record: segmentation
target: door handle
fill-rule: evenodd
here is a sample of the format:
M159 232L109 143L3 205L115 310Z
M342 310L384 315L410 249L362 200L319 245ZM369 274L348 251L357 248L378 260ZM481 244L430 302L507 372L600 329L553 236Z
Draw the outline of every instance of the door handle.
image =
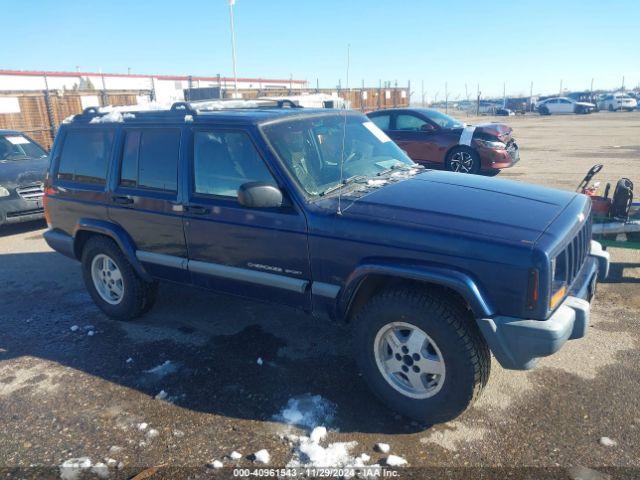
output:
M187 211L193 214L202 215L209 213L209 209L201 206L195 205L187 205L186 207Z
M122 205L127 205L132 204L134 203L134 199L128 196L124 196L116 195L117 196L112 196L112 198L113 202Z

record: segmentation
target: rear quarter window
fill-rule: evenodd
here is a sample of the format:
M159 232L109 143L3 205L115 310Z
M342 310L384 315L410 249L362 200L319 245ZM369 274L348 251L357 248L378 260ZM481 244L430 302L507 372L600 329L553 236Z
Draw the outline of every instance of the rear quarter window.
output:
M65 134L57 175L58 179L77 182L103 185L105 182L109 158L111 153L114 137L113 130L87 130L70 130Z

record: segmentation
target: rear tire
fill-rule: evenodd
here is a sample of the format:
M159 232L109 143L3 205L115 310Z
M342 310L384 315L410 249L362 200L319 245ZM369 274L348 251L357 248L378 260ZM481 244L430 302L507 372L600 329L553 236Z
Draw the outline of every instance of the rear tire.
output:
M114 241L102 236L94 236L87 241L82 252L82 258L83 280L88 291L96 305L108 316L120 320L130 320L150 311L155 301L157 289L157 283L148 283L139 276Z
M421 288L408 286L390 288L376 295L363 307L354 320L353 327L353 341L358 365L371 390L389 407L407 417L428 424L444 422L459 416L477 399L488 380L490 372L490 352L476 325L466 309L455 301Z

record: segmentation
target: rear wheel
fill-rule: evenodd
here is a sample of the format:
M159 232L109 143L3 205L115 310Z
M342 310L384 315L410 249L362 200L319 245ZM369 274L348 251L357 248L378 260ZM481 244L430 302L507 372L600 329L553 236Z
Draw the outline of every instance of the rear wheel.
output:
M450 171L461 173L466 173L477 174L480 170L480 157L476 151L468 147L460 146L451 150L447 156L445 163L446 168Z
M414 287L399 287L386 290L374 297L362 309L354 320L354 342L358 366L373 392L386 404L394 410L410 418L430 424L451 420L466 410L480 394L488 379L490 370L490 353L475 324L463 307L452 301L425 290Z
M83 249L82 258L83 278L87 289L95 303L104 313L113 318L121 320L129 320L139 316L150 310L155 301L157 284L145 282L136 272L113 240L102 236L96 236L88 240Z

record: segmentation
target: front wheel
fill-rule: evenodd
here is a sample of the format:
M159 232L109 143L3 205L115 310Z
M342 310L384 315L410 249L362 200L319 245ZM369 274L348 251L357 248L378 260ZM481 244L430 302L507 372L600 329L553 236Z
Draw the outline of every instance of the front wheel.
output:
M477 174L480 170L480 157L476 151L468 147L456 147L446 156L445 165L448 170L453 172Z
M371 299L359 313L354 321L354 342L357 362L365 379L374 393L392 409L408 417L427 424L444 422L455 418L467 409L480 394L488 379L490 370L490 352L473 320L462 306L455 302L419 288L411 287L398 287L386 290Z

